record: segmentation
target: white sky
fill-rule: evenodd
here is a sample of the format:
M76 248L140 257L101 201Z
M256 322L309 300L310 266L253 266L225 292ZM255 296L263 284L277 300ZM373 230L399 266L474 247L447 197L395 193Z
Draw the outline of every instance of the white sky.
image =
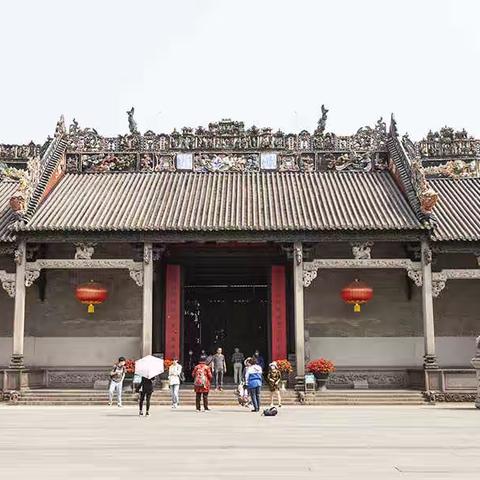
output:
M63 113L68 124L75 116L82 127L90 125L106 136L128 132L126 110L134 105L139 129L168 133L175 127L204 125L226 117L252 124L292 131L315 129L322 102L330 109L327 129L339 134L350 133L394 112L401 131L407 130L413 138L421 138L430 128L437 129L446 124L480 136L480 1L472 0L377 0L270 0L170 0L162 1L84 0L80 1L52 0L2 0L0 6L0 142L44 141L53 131L56 120Z

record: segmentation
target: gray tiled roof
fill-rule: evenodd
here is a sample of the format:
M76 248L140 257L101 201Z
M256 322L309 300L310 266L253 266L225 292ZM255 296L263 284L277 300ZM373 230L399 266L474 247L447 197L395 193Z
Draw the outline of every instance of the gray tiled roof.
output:
M459 179L440 178L428 180L433 189L439 193L439 199L434 210L436 222L431 239L438 241L480 241L480 178L469 178Z
M16 218L9 204L10 199L18 187L18 183L14 181L3 179L5 180L0 181L0 242L11 242L15 239L11 233L9 228Z
M388 173L339 172L281 173L275 172L229 173L162 172L158 173L135 173L67 174L34 213L23 229L34 231L223 231L294 231L311 230L316 231L339 230L409 230L422 228L407 202Z

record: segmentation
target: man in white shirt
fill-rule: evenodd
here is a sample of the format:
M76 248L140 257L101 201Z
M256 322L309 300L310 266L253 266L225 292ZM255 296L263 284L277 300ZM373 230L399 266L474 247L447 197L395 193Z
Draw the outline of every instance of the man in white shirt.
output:
M110 380L111 378L109 389L109 405L112 405L114 392L116 392L117 396L117 403L118 407L122 407L122 397L123 381L125 377L125 365L126 361L124 357L119 357L118 361L113 367L110 373Z
M179 389L181 381L182 370L182 366L178 363L178 359L174 358L172 364L169 368L168 375L170 390L171 390L172 408L177 408L179 404Z

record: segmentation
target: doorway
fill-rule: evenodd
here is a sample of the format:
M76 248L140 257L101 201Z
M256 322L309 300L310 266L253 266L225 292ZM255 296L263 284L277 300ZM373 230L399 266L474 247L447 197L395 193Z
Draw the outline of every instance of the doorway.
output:
M191 350L197 360L202 350L209 354L214 353L218 347L222 347L228 364L234 350L237 346L246 357L252 355L257 348L266 357L268 356L269 336L269 290L267 285L198 285L184 287L184 362L188 362L188 355Z

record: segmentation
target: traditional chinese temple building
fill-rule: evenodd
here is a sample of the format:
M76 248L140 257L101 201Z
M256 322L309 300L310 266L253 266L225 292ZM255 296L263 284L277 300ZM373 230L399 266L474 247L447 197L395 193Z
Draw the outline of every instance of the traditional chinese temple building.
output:
M165 134L138 131L132 110L129 114L129 134L106 138L90 128L81 128L75 119L67 131L62 118L45 145L0 145L1 174L0 191L0 362L4 390L23 386L92 386L119 355L134 358L151 353L181 357L222 346L228 355L238 346L248 355L258 348L268 360L290 357L295 366L298 384L302 383L306 361L323 356L335 362L337 370L330 380L331 387L350 388L359 378L371 388L417 388L442 391L461 391L475 385L470 360L474 352L474 337L479 333L480 287L480 141L446 127L418 142L399 136L393 117L389 129L382 120L345 137L326 131L326 109L315 131L287 134L228 120ZM86 304L99 302L90 314ZM365 298L365 288L374 295Z

